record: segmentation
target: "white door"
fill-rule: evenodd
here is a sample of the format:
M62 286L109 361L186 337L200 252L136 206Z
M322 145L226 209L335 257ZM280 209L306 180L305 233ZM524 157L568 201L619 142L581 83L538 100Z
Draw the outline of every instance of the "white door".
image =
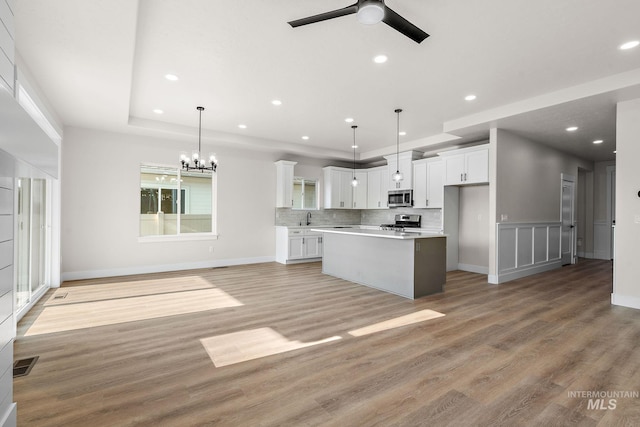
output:
M574 255L575 251L574 247L576 232L575 234L574 209L574 196L575 182L564 179L562 181L561 221L562 225L561 251L562 257L562 265L573 264L575 263Z
M610 249L610 257L613 261L615 252L614 250L615 244L615 189L616 183L615 166L611 166L607 167L608 181L609 186L607 190L610 196L608 202L607 211L608 223L610 224L611 236L610 240L611 244Z

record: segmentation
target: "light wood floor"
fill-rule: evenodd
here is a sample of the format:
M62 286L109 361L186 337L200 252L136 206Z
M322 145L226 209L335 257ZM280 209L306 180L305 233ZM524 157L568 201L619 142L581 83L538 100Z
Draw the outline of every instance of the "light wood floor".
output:
M606 261L582 260L576 265L501 285L487 285L486 276L463 272L448 273L445 293L413 301L320 274L320 263L285 266L275 263L67 283L60 289L50 291L18 325L15 358L40 356L30 375L13 380L19 426L318 426L521 426L579 426L640 425L640 398L618 398L615 409L589 409L589 398L569 395L578 391L640 391L640 311L610 305L612 264Z

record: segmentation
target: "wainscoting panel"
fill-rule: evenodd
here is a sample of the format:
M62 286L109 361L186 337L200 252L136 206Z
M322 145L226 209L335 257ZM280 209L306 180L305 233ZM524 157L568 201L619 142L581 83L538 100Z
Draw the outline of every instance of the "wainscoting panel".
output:
M499 228L497 243L498 241L498 271L505 271L516 267L516 245L517 241L516 236L516 228L505 228L501 230Z
M497 277L492 278L491 283L500 283L534 274L561 266L560 248L561 222L550 222L548 223L499 223L497 229L497 260L498 272Z
M534 264L546 261L548 256L548 229L545 227L538 227L533 229L534 243Z
M520 268L528 266L533 264L533 228L526 227L517 228L517 266Z

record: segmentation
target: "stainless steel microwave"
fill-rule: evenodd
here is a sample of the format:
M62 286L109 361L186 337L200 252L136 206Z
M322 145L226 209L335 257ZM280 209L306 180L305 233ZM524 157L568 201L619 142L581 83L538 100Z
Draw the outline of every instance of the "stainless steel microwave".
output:
M410 189L404 189L402 190L389 190L388 194L387 205L389 208L400 207L413 207L413 191Z

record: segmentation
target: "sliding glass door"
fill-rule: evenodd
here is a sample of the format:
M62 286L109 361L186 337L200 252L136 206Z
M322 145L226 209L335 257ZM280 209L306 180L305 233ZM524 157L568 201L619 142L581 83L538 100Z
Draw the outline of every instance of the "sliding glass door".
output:
M33 295L46 284L46 253L47 215L46 208L47 204L46 187L46 181L41 179L19 178L18 183L17 219L18 217L17 244L17 277L16 300L16 311L20 310L31 302Z

